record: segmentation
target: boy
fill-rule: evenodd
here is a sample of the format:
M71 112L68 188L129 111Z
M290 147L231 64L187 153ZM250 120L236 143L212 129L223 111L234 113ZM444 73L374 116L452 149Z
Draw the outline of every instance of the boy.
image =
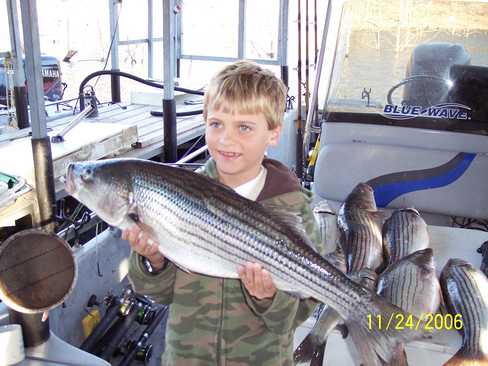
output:
M182 366L203 365L224 365L228 366L249 365L269 366L292 365L293 337L296 327L310 315L317 302L311 300L301 300L276 288L268 272L258 264L248 263L239 270L240 280L216 278L183 271L165 259L157 249L158 245L145 233L135 227L123 233L123 238L129 240L132 250L130 258L129 277L136 291L153 297L157 302L171 304L166 333L166 349L161 364ZM253 63L240 61L226 67L210 81L204 99L205 136L211 158L202 169L202 173L227 185L246 198L296 213L302 217L305 229L314 243L319 244L318 234L310 207L310 193L301 188L296 178L279 162L264 158L266 147L278 143L285 106L286 90L282 82L270 72Z

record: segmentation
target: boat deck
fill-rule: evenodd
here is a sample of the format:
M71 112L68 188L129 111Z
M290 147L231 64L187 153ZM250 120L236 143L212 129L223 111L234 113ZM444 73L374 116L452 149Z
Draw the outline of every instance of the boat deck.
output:
M164 141L163 137L163 118L150 115L151 110L161 110L161 95L151 94L138 94L132 97L132 103L127 105L117 104L106 106L99 109L98 117L85 119L66 134L63 142L51 144L56 192L57 199L65 195L63 182L61 180L65 173L67 165L72 161L93 160L110 157L126 157L149 158L159 155L163 152ZM0 172L15 176L22 177L30 187L35 188L34 166L32 156L31 140L27 129L6 135L0 135ZM21 196L13 203L0 207L0 227L15 225L15 220L27 215L37 216L34 189ZM183 144L204 134L204 124L202 115L177 117L177 145ZM74 117L70 116L48 122L48 135L53 136L59 133ZM187 105L183 102L188 99L196 100L196 96L179 95L175 98L177 102L177 111L186 111L198 109L202 106Z

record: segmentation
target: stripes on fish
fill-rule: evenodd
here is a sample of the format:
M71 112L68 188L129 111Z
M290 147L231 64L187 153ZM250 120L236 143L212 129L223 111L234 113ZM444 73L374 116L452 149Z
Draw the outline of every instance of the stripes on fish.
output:
M429 246L429 238L427 230L427 226L417 210L412 208L407 208L394 211L390 217L386 220L383 226L383 242L387 259L387 264L389 265L398 261L404 257L416 251L424 249Z
M329 306L325 305L320 314L312 329L298 346L294 352L294 359L295 363L311 362L311 364L323 365L320 361L324 357L325 343L327 338L331 331L338 325L341 320L341 318L335 310ZM345 259L340 246L338 246L336 251L326 255L323 257L343 273L346 273L346 266Z
M359 183L348 196L339 211L338 220L338 226L340 230L340 243L346 256L347 272L349 274L357 272L364 268L368 268L377 270L383 266L383 257L382 230L381 232L383 214L377 211L374 199L373 190L367 184Z
M433 253L431 248L427 248L413 253L387 268L380 276L377 285L377 292L397 306L403 309L407 312L419 317L423 314L436 312L439 308L441 301L441 291L439 282L436 275Z
M424 331L368 328L367 317L380 315L386 318L402 311L367 289L351 280L313 250L295 215L271 212L258 203L240 196L229 188L211 179L183 169L176 168L153 162L134 159L108 159L103 161L75 163L69 165L66 178L66 191L94 211L103 220L109 224L124 229L136 224L149 231L159 241L159 249L164 256L182 268L194 272L217 277L238 278L238 267L246 262L257 262L267 269L278 289L313 298L333 308L346 322L356 345L363 353L366 365L380 365L380 359L388 360L395 345L417 338L429 336Z
M294 352L294 359L295 363L301 363L310 361L310 365L322 365L327 338L334 329L338 328L342 320L338 313L331 307L325 306L309 334L304 339ZM357 273L351 275L350 278L369 289L374 290L376 286L377 275L375 271L366 268ZM334 252L325 257L332 258L331 262L340 263L342 258L343 263L343 255L339 252ZM340 329L344 338L348 332L347 327L342 325ZM345 263L340 266L335 268L342 268L342 272L346 272Z
M450 259L441 272L441 285L448 311L454 316L460 313L462 321L462 345L459 351L444 365L488 365L488 280L484 274L466 261L459 259Z
M437 278L432 249L428 248L413 253L407 256L390 266L380 275L377 286L377 292L393 304L401 308L408 313L412 314L419 318L426 314L432 314L437 312L441 303L441 291L439 282ZM403 345L396 352L394 358L386 365L407 365L407 361Z

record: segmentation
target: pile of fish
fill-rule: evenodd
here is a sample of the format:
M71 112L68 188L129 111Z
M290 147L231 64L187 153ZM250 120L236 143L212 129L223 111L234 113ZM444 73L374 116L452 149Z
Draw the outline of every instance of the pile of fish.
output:
M344 323L356 348L362 356L364 365L380 365L391 360L394 352L403 344L415 339L430 338L431 334L421 329L385 329L369 322L368 317L389 319L398 314L407 317L407 313L359 282L367 283L369 279L355 280L336 267L335 258L323 258L312 249L298 216L282 210L270 208L244 198L225 186L204 176L185 170L154 162L135 159L113 159L101 161L72 163L68 167L66 177L66 191L96 213L99 217L110 225L124 229L137 224L157 239L161 253L184 270L217 277L238 278L238 268L246 262L260 263L270 273L277 288L303 298L313 298L331 308L330 312ZM366 221L369 226L376 217L356 215L354 206L343 214L345 225L351 225L348 220L358 220L357 235L344 231L346 245L344 249L346 273L363 265L382 266L378 259L364 259L351 248L355 244L368 256L379 252L377 246L381 239L373 236L382 235L380 230L371 231L361 223Z
M337 214L337 224L339 231L337 251L325 256L337 258L331 262L338 264L337 268L343 272L350 278L372 289L391 303L418 318L432 318L443 310L444 314L459 315L463 326L459 327L463 338L462 347L446 365L488 365L488 279L482 272L461 259L451 259L445 266L441 274L440 283L436 275L433 250L429 246L429 237L426 224L417 210L412 208L398 209L387 218L385 213L378 211L375 203L373 190L366 184L360 182L349 195ZM295 363L310 362L311 366L322 366L327 337L338 324L344 338L348 335L342 320L332 309L325 307L310 333L297 348L294 354ZM404 366L408 364L403 344L399 344L388 361L382 360L380 364ZM314 210L323 236L325 230L332 227L329 210ZM359 364L368 365L372 362L367 350L357 348L354 353ZM411 318L405 319L400 316L402 326L408 326ZM484 254L488 251L488 241L478 251ZM373 320L386 322L387 319L378 318ZM485 258L481 268L486 268ZM319 207L325 207L324 202Z

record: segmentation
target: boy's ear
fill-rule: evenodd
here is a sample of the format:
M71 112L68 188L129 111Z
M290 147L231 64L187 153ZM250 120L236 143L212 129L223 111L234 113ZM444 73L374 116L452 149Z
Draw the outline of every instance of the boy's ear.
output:
M268 144L272 146L277 146L279 142L279 139L281 131L281 125L278 125L278 126L271 130L270 131L270 135L269 139Z

